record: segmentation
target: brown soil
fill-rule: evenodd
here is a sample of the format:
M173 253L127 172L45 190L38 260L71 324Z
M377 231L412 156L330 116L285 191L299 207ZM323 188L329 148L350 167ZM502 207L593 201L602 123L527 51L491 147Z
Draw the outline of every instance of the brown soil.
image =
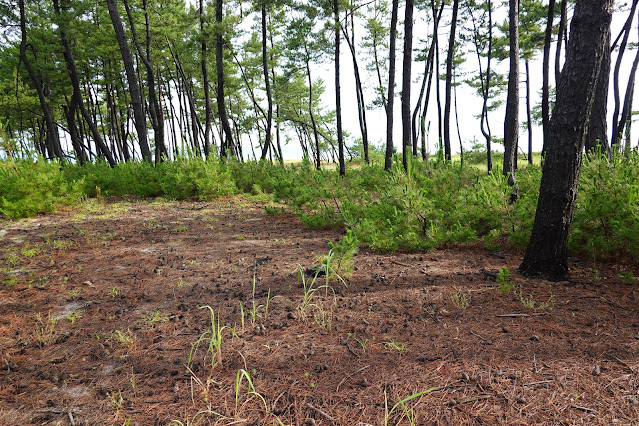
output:
M408 416L414 416L414 424L639 424L639 315L637 304L636 266L571 259L573 281L558 283L524 279L515 272L523 255L517 252L492 253L478 248L456 248L421 254L380 255L363 249L355 256L355 271L345 284L332 282L335 293L319 290L304 313L300 311L304 297L297 272L317 264L319 256L328 252L328 242L341 239L339 230L307 230L294 215L267 216L259 203L239 197L210 203L191 202L89 201L80 209L23 221L0 223L0 353L0 424L171 424L325 424L354 425L409 424ZM211 314L201 306L211 306L222 328L221 363L212 366L210 344ZM504 266L510 269L515 290L501 293L494 276ZM203 336L201 343L189 363L192 346ZM403 409L399 401L413 395ZM536 307L526 306L521 300L534 301ZM326 283L321 276L314 285Z

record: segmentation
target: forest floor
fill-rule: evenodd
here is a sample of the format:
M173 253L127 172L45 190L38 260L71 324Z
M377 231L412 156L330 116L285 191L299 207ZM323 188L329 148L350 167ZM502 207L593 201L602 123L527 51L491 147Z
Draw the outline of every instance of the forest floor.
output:
M325 285L325 278L300 277L298 271L312 267L343 234L338 230L308 230L294 214L266 215L263 203L238 196L213 202L180 202L125 200L89 200L77 209L22 221L0 222L0 424L111 424L115 425L188 424L384 425L388 424L639 424L639 322L637 265L571 258L571 281L556 283L522 278L517 272L523 252L491 252L478 247L457 247L420 254L378 254L363 248L354 258L356 271L344 282L331 282L334 293L321 288L304 299L304 285ZM507 266L514 289L502 293L494 277ZM213 335L210 310L201 306L210 306L215 314Z

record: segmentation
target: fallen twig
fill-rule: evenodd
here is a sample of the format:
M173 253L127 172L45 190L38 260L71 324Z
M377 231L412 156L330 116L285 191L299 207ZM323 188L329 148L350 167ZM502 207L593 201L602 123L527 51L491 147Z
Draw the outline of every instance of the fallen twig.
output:
M394 264L401 266L408 267L413 267L413 265L408 264L401 262L390 259L389 261Z
M470 333L478 337L483 340L483 341L487 343L492 344L492 341L489 339L485 338L477 333L471 330Z
M625 362L616 356L614 356L614 359L626 367L630 372L634 374L635 372L633 368Z
M495 316L500 317L506 317L510 318L523 317L527 317L531 316L529 314L517 313L513 313L511 314L500 314Z
M586 407L574 405L571 406L571 407L585 412L592 413L596 413L597 411L597 410Z
M309 403L306 403L306 406L312 410L313 410L328 420L332 422L335 422L335 419L329 415L325 412L315 407Z

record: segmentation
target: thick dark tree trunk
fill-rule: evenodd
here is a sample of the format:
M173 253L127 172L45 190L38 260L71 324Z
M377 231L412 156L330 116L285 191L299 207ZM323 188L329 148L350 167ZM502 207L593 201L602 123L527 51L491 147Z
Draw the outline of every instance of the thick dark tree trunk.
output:
M545 154L546 144L548 128L550 117L549 92L549 70L550 52L554 15L555 0L550 0L549 4L545 34L543 57L543 67L542 100L542 112L543 144L542 153L542 158Z
M216 21L218 25L216 32L216 57L217 79L217 101L218 111L225 137L221 144L221 148L220 157L227 157L227 150L233 146L233 137L226 110L224 88L224 63L223 58L224 36L222 28L223 14L223 0L216 0Z
M597 83L595 96L592 111L590 117L588 129L586 136L585 146L586 152L590 152L600 144L601 152L610 158L611 153L608 141L607 128L607 109L611 62L610 36L605 40L604 53Z
M21 33L20 56L31 79L37 94L45 121L47 132L47 137L50 141L49 148L49 154L53 155L62 161L64 156L61 148L58 130L45 95L44 89L41 78L33 68L26 52L27 43L26 24L26 20L24 0L19 0L20 25Z
M336 122L337 128L338 150L339 172L340 176L345 176L344 148L344 142L342 126L341 96L340 77L340 31L339 8L339 0L333 0L334 23L335 51L335 84L336 106Z
M450 34L446 66L446 79L445 96L444 119L443 125L444 129L443 140L444 143L445 159L450 162L452 157L450 131L450 118L452 103L452 80L453 64L455 44L455 36L459 4L459 0L454 0L452 13Z
M386 138L385 165L385 170L388 171L392 169L392 158L394 146L393 139L394 98L396 62L396 45L397 31L398 9L398 0L392 0L392 7L389 50L389 67L388 96L386 112L387 121Z
M124 65L127 78L132 107L134 114L134 119L141 153L144 160L150 162L152 161L152 155L149 146L144 108L137 78L132 54L130 50L123 24L117 6L116 0L106 0L109 13L112 22Z
M209 35L205 30L204 7L204 0L199 0L199 17L200 25L201 47L201 67L203 78L203 83L205 102L205 120L204 143L203 147L205 156L208 158L211 153L211 146L212 116L212 112L208 70L208 47L207 42Z
M570 39L567 48L565 65L557 92L556 105L550 122L547 152L544 165L538 205L531 237L523 262L519 269L522 274L531 277L540 277L554 281L565 280L569 277L567 260L568 254L568 235L574 209L587 129L606 42L609 36L614 0L577 0L572 21Z
M401 108L402 120L402 155L404 170L408 172L408 158L411 154L411 148L412 144L411 135L411 82L412 49L413 27L413 18L414 0L406 0L404 24L404 43L402 81ZM416 156L416 148L414 153Z
M514 186L516 182L515 177L516 159L518 144L519 116L519 6L519 0L510 0L509 5L509 32L510 48L509 52L510 62L510 69L508 79L508 90L504 123L504 150L503 173L508 179L508 184Z

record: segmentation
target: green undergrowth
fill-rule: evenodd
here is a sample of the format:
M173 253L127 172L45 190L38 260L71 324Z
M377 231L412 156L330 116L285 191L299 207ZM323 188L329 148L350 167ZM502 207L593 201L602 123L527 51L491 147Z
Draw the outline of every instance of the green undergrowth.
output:
M409 251L427 251L435 248L461 244L479 244L493 251L505 245L520 249L526 248L534 219L541 173L539 166L529 166L516 171L520 197L515 203L510 202L512 190L498 169L489 174L470 164L413 161L406 174L397 158L391 172L387 173L379 166L356 165L348 167L344 178L334 170L316 170L309 164L282 167L265 162L223 163L218 160L180 159L155 165L143 163L125 163L114 169L101 162L84 165L66 164L63 168L56 162L5 161L0 164L0 215L9 218L26 217L53 211L61 205L73 203L83 197L104 196L128 196L210 200L232 194L241 193L253 195L255 199L287 206L286 211L296 212L307 227L314 228L334 227L347 229L349 241L340 243L347 248L352 241L380 252ZM610 162L598 155L584 160L570 241L571 252L585 253L597 259L621 255L639 258L639 156L634 152L628 157L616 157ZM272 210L271 215L285 210Z

